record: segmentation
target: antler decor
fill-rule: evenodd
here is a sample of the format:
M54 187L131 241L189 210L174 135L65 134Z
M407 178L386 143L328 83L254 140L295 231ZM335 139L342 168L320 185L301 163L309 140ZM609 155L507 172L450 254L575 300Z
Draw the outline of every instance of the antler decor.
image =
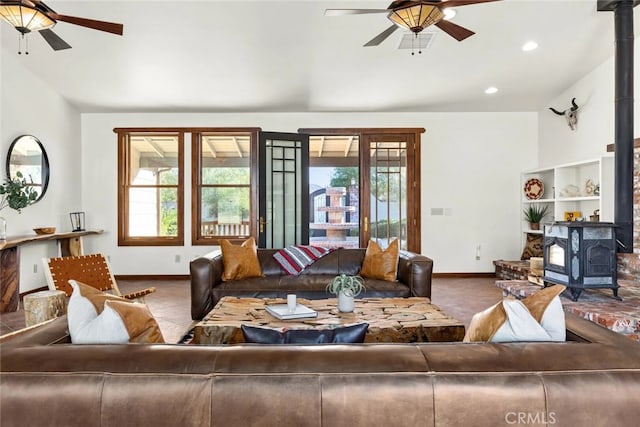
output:
M567 123L571 130L575 130L577 126L577 112L579 108L575 101L575 96L571 101L572 107L568 108L561 112L552 107L548 108L553 112L558 115L565 116Z

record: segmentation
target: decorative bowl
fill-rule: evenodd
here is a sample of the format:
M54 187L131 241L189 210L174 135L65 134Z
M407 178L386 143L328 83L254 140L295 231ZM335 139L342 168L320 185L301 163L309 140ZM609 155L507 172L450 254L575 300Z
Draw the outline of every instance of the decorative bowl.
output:
M35 228L33 229L34 231L37 235L42 235L51 234L55 233L56 227L38 227L40 228Z

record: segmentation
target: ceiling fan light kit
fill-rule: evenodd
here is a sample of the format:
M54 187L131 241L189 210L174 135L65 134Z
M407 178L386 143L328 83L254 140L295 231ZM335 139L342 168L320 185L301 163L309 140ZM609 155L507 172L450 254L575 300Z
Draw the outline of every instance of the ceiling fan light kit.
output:
M444 13L437 7L432 5L432 3L421 2L417 2L417 4L410 5L405 7L396 9L391 12L388 17L391 21L400 26L406 28L415 33L419 33L425 28L438 22L444 18Z
M54 33L51 29L57 22L63 22L101 31L112 33L118 35L123 35L123 26L122 24L64 15L57 13L40 0L0 0L0 18L14 27L23 37L27 34L33 31L37 31L55 51L72 47Z
M385 9L325 9L325 16L357 15L364 14L387 13L387 17L395 24L379 34L364 45L366 47L377 46L389 37L398 28L407 28L415 34L419 33L429 26L434 25L455 39L461 41L476 33L448 20L456 14L446 14L447 8L494 2L498 0L395 0Z
M21 1L3 1L0 5L0 17L11 25L23 34L33 31L38 31L49 28L55 25L55 21L50 18L41 11L23 4Z

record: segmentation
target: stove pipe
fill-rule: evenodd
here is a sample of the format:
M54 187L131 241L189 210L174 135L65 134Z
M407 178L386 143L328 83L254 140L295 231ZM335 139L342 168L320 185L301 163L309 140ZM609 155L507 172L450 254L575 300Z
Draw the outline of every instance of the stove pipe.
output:
M633 162L634 110L634 60L633 7L638 4L638 0L598 0L598 11L614 11L615 37L615 207L614 216L617 227L616 232L619 253L633 253L633 184L634 166Z

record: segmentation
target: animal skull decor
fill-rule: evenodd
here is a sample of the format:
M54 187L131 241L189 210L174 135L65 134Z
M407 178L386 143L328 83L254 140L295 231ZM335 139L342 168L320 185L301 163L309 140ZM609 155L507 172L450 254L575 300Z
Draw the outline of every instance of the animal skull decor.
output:
M561 112L551 107L549 109L553 112L558 115L565 116L567 123L571 130L575 130L577 123L577 112L579 107L576 103L574 97L571 102L573 106Z

